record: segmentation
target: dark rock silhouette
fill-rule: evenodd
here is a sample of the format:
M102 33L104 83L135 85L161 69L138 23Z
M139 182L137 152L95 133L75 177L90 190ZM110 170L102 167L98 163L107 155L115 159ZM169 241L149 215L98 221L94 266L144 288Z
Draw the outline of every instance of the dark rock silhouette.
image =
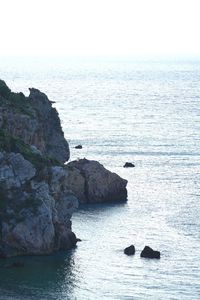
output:
M79 145L75 146L75 149L82 149L83 148L82 145Z
M76 238L76 242L81 242L82 240L80 238Z
M151 248L149 246L145 246L140 255L141 257L148 258L153 258L160 259L160 253L159 251L155 251Z
M128 162L126 162L123 167L126 168L131 168L136 166L132 163Z
M134 255L135 253L135 249L134 245L130 245L130 246L124 249L124 254L129 255Z

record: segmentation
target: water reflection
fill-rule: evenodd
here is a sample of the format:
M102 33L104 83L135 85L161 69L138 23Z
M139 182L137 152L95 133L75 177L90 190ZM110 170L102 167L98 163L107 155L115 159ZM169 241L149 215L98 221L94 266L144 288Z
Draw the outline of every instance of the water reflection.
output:
M0 290L1 292L0 299L47 299L73 299L74 288L78 283L78 276L79 272L77 269L74 259L76 250L65 252L61 252L51 256L39 256L10 258L10 259L0 261ZM7 268L15 262L19 262L24 264L24 267L14 268Z

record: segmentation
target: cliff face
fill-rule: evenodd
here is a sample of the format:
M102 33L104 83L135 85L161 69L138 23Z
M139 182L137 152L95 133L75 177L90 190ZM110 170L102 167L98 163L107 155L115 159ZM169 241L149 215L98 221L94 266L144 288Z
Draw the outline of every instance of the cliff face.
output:
M3 81L0 80L0 129L3 129L7 133L14 137L18 138L25 142L26 144L33 145L44 154L56 159L60 162L66 162L69 158L69 147L67 142L64 137L63 131L62 131L59 118L56 109L52 107L52 103L45 94L36 89L31 88L29 97L25 97L22 93L12 93Z
M73 212L78 206L78 200L65 184L67 174L61 164L69 159L69 149L68 144L64 137L57 112L52 106L46 95L35 89L30 89L30 94L27 98L21 93L12 93L5 83L6 82L0 80L0 256L5 257L18 255L39 254L48 254L60 249L68 249L74 247L76 243L76 238L71 229L71 216Z
M126 186L127 181L105 169L99 162L83 159L71 162L67 165L62 164L69 158L69 149L68 144L64 137L57 112L52 106L46 95L35 89L30 89L30 95L27 99L22 93L12 93L5 83L0 80L0 257L23 255L49 254L61 249L70 249L76 245L77 239L71 228L71 217L73 212L78 206L78 202L86 203L126 200L127 194Z
M70 219L73 212L78 206L78 200L70 190L65 185L67 173L61 166L53 166L45 167L39 170L19 153L10 153L0 152L0 248L0 256L5 257L18 255L37 254L48 254L60 249L69 249L75 246L76 242L75 234L71 230L71 223Z

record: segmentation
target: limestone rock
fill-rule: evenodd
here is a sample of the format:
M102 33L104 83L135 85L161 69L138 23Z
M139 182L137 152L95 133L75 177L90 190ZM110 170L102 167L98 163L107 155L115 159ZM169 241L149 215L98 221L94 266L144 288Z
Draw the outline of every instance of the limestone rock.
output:
M75 235L71 229L71 215L78 206L78 200L72 192L68 188L66 181L68 175L65 169L61 167L50 167L43 173L47 175L41 177L36 171L32 164L24 158L21 154L0 152L0 257L6 257L19 255L44 254L49 254L60 249L69 249L75 246L77 241Z
M88 203L126 200L127 198L127 189L126 191L127 180L123 179L118 175L109 171L102 166L99 162L91 160L84 159L80 159L80 160L69 162L66 168L71 169L71 174L69 171L69 178L76 176L77 180L76 181L68 179L69 187L80 200L83 203L88 202Z
M69 158L69 147L67 141L65 140L63 132L61 128L60 121L58 114L55 108L52 107L52 103L45 94L36 89L31 88L30 91L29 100L34 109L36 110L40 127L40 131L42 128L42 138L44 142L45 146L44 152L48 153L48 155L53 157L57 159L58 161L63 162L67 161ZM38 147L39 150L43 150L41 149Z
M67 172L68 176L67 179L67 183L66 183L69 189L74 193L81 203L86 203L88 202L87 193L86 182L85 178L79 169L72 167L68 164L65 168Z
M69 249L75 246L78 240L72 231L71 224L71 217L79 202L85 203L127 200L127 181L116 174L107 170L98 162L85 159L71 162L66 166L62 163L69 159L69 147L63 133L57 111L52 107L52 103L45 94L36 89L30 89L30 94L27 98L21 93L13 93L6 85L4 81L0 80L0 257L7 257L19 255L26 255L49 254L60 249Z
M36 173L36 171L32 164L28 161L24 159L22 155L18 153L11 153L7 154L5 153L1 153L0 170L0 184L4 184L4 188L6 187L7 189L14 188L14 187L18 188L27 181L34 177Z
M56 159L60 162L66 162L69 158L69 147L62 130L59 117L56 109L52 107L52 103L45 94L36 89L31 88L29 97L25 97L22 93L13 93L8 89L5 94L4 90L6 86L4 82L3 94L1 84L3 81L0 79L0 129L2 129L8 134L14 137L22 140L27 144L34 146L43 154L50 156Z

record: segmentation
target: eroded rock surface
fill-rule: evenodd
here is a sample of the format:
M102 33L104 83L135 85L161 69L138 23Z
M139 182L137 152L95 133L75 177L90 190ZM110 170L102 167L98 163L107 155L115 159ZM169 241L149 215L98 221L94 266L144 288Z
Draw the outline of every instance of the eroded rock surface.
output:
M127 199L127 189L126 191L127 180L123 179L118 175L109 171L102 166L99 162L91 160L83 159L79 159L81 160L73 161L67 164L66 169L68 172L68 186L80 200L82 203L86 203L114 201L122 201Z
M64 168L54 166L38 170L19 153L10 153L0 152L0 229L1 233L0 240L0 256L5 257L19 255L44 254L48 254L60 249L69 249L75 246L76 242L76 237L71 228L71 216L73 212L78 206L78 200L68 188L65 183L68 175Z
M116 174L106 170L99 162L85 159L71 162L67 165L62 164L69 159L69 149L68 144L64 137L57 112L53 107L46 95L35 89L30 89L30 94L27 98L21 93L13 93L7 86L4 81L0 80L0 257L7 257L19 255L34 255L49 254L61 249L70 249L76 245L77 239L71 228L71 215L78 206L78 202L90 203L127 200L127 181Z
M45 94L36 89L31 88L29 97L25 97L22 93L12 93L3 80L0 80L0 129L4 130L13 137L18 138L25 142L26 144L33 145L44 154L56 159L60 162L64 162L68 160L70 155L68 143L65 139L61 126L59 117L56 109L52 107L52 103Z

